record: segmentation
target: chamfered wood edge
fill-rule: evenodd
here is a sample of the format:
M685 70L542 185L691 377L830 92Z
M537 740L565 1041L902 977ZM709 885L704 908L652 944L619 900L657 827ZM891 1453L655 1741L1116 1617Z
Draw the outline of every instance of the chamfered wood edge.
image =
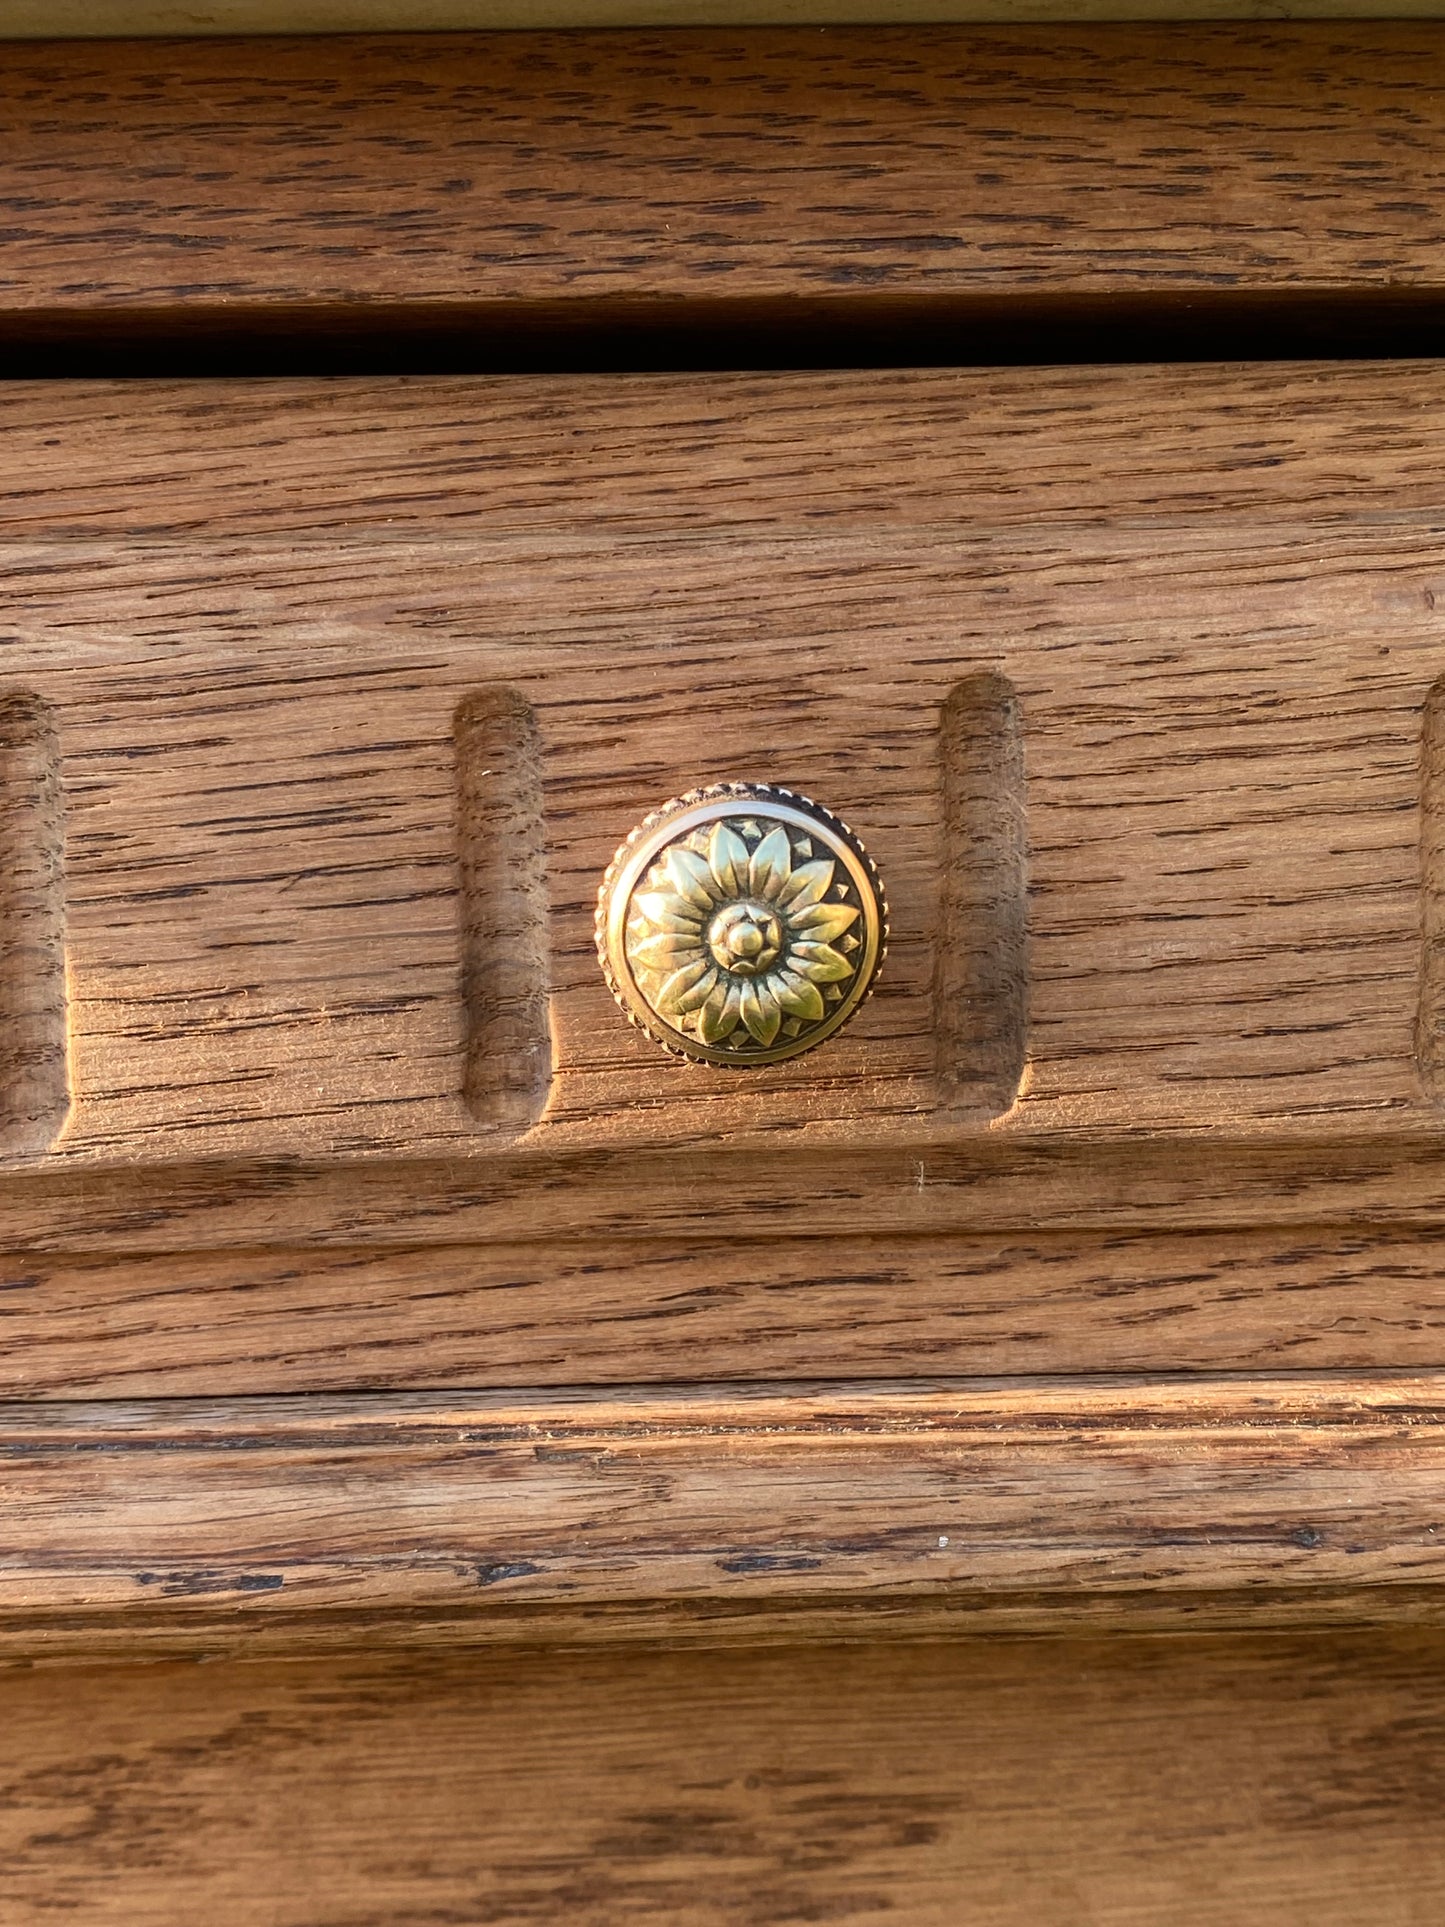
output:
M681 1642L1174 1628L1445 1621L1445 1373L1372 1375L1088 1378L449 1396L310 1397L0 1406L0 1656L290 1650L390 1642L676 1640Z

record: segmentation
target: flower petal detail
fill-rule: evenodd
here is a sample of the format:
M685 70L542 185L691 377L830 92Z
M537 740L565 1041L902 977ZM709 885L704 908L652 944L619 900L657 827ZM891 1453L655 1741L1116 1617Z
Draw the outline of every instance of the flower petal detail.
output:
M719 979L701 1010L699 1021L699 1035L703 1042L713 1044L721 1041L736 1027L740 1009L740 989L735 985L726 985Z
M779 903L798 908L819 902L833 884L837 864L831 859L822 858L803 864L793 871L789 880L779 894Z
M703 912L672 890L657 890L635 894L632 907L649 925L662 930L690 930L700 934Z
M717 981L717 971L704 958L689 963L677 971L663 983L654 1000L654 1008L665 1018L679 1017L703 1004Z
M844 904L825 904L819 903L790 914L789 920L800 936L809 941L828 942L840 935L857 919L859 912L855 906Z
M745 1026L758 1043L766 1047L773 1043L781 1024L782 1014L778 1004L765 981L747 981L742 986L740 1010Z
M708 862L716 888L724 898L740 895L747 887L749 867L749 853L743 839L724 821L718 821L713 828L709 842Z
M772 979L772 987L780 1007L790 1015L810 1021L820 1021L825 1014L825 1007L821 993L815 984L802 977L780 972Z
M710 910L718 899L707 862L696 853L680 845L674 845L665 853L664 866L667 876L680 896L703 912Z
M779 825L769 832L750 854L748 884L752 894L771 900L776 899L782 887L789 879L792 867L792 854L786 831Z
M658 931L629 946L628 955L633 964L649 970L672 970L701 957L699 936L695 933L683 933Z
M841 982L854 973L855 965L827 944L804 940L794 945L789 957L790 967L815 983Z

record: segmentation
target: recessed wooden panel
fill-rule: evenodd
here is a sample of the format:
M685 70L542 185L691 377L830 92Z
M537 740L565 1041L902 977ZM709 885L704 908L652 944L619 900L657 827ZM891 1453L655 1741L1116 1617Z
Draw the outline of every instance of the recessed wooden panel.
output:
M459 1097L465 1077L450 718L475 649L425 632L415 587L449 605L449 621L513 629L486 653L536 704L546 804L555 1074L539 1140L568 1151L789 1131L920 1143L951 1130L936 1072L934 958L954 941L944 920L938 737L952 669L999 652L1020 684L1029 719L1028 1069L1008 1129L1019 1134L1238 1128L1280 1139L1324 1128L1374 1136L1426 1121L1414 1051L1420 920L1418 781L1420 715L1435 648L1428 610L1379 624L1373 592L1413 566L1428 587L1433 555L1424 536L1390 537L1369 557L1317 551L1312 590L1330 592L1344 636L1305 632L1256 657L1279 612L1210 544L1182 557L1146 616L1138 599L1159 565L1129 536L1071 543L1073 635L1036 650L1026 632L1052 626L1054 559L1024 539L987 544L983 601L959 592L952 542L900 533L882 559L862 542L732 538L667 556L664 610L623 548L539 574L528 560L462 542L410 546L396 614L378 623L350 601L353 570L382 581L393 558L347 545L301 558L306 603L265 591L255 620L275 641L241 656L187 619L186 665L65 668L41 615L28 668L55 709L67 795L73 1111L59 1158L76 1159L474 1149ZM644 810L699 782L753 775L786 781L835 807L860 830L884 871L893 916L889 959L873 1004L823 1053L733 1080L669 1061L617 1018L593 956L592 902L611 850ZM327 595L351 646L294 644ZM227 565L195 552L168 556L167 571L195 569L194 609ZM812 607L806 579L820 567L854 580ZM992 587L1010 604L1009 632L989 635ZM1196 622L1228 628L1201 649L1180 638ZM88 598L82 569L67 587L81 621ZM117 608L115 571L89 587Z

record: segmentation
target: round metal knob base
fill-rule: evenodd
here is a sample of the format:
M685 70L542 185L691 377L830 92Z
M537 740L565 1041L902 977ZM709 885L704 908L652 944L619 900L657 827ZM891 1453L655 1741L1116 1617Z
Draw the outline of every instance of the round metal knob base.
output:
M645 819L619 848L602 882L597 915L598 954L612 992L630 1020L665 1048L701 1062L739 1069L772 1064L813 1049L839 1030L867 997L884 957L888 914L878 873L857 838L839 819L806 797L772 785L724 784L679 797Z

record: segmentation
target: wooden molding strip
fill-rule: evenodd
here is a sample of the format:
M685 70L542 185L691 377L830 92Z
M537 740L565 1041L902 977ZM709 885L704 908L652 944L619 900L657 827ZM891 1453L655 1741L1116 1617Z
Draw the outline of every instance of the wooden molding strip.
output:
M721 1628L763 1612L785 1627L836 1630L860 1615L933 1631L955 1624L1040 1629L1061 1623L1279 1623L1445 1616L1445 1373L1375 1377L1034 1380L658 1393L294 1399L0 1407L0 1645L12 1649L417 1636L486 1637L635 1634L657 1620Z
M117 35L184 36L243 34L322 34L535 28L674 27L959 22L1198 21L1259 18L1258 0L223 0L210 6L153 4L153 0L6 0L0 11L0 38L103 38ZM1445 12L1439 0L1281 0L1271 10L1271 19L1354 18L1434 18Z
M1442 55L1439 27L1398 21L1370 25L1157 26L651 33L15 44L0 69L0 196L11 209L0 276L0 337L55 357L86 340L116 353L125 330L233 339L262 326L338 356L366 330L439 331L480 365L496 327L524 340L570 328L707 327L718 355L738 355L737 329L787 321L814 356L857 359L859 319L939 328L938 358L958 359L961 327L992 329L989 359L1015 353L1021 311L1068 327L1087 314L1110 355L1128 302L1153 304L1132 358L1149 359L1150 331L1194 326L1200 353L1220 354L1220 310L1285 302L1277 327L1299 354L1319 345L1317 304L1366 295L1426 322L1445 283L1437 211L1445 194L1445 90L1426 84Z

